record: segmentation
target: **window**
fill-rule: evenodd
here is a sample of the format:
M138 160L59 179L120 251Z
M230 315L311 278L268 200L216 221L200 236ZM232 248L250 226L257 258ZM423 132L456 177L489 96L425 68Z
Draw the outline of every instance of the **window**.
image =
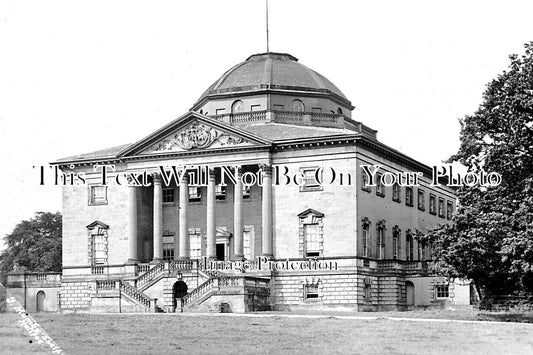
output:
M406 205L412 207L413 205L413 188L411 187L406 187L405 200Z
M293 101L291 105L291 111L296 112L303 112L305 111L305 107L303 102L301 100L297 100L297 99Z
M323 220L324 214L312 209L308 209L298 215L299 219L299 239L298 237L299 253L300 257L315 257L322 256L323 252Z
M314 113L321 113L322 111L322 109L318 107L312 107L311 111Z
M89 187L89 205L102 205L107 204L107 186L103 186L93 185Z
M444 202L445 202L443 198L439 198L438 205L438 213L439 217L445 218L445 211Z
M436 293L436 298L449 298L449 285L438 285L435 287Z
M376 195L383 197L385 196L385 186L383 185L382 178L382 174L378 174L380 173L376 174Z
M317 179L317 171L318 167L310 167L308 168L302 168L301 167L300 172L303 176L303 185L300 186L300 191L313 191L322 190L322 187ZM320 174L320 171L318 171L318 174Z
M232 114L239 113L244 111L244 105L242 101L240 100L238 100L234 102L231 107L231 112Z
M451 201L447 201L447 218L449 221L452 217L453 211L453 203Z
M243 199L250 199L251 197L251 186L249 186L243 185Z
M371 192L371 186L368 186L369 180L368 182L369 178L368 176L361 168L361 188L362 190L367 192Z
M163 243L163 259L166 260L173 260L174 258L174 243Z
M400 250L400 230L397 225L393 229L393 259L397 259L399 258Z
M220 108L216 109L216 115L223 115L225 112L225 108Z
M226 196L226 186L220 185L216 185L215 188L215 192L216 200L225 200Z
M343 110L339 107L337 110L337 114L342 115L343 115Z
M189 229L190 251L190 258L193 259L200 259L201 255L201 242L202 238L201 231L199 228L191 228Z
M261 109L261 105L251 105L251 111L253 112L262 110Z
M419 210L424 211L425 209L425 191L419 188L418 191L417 205Z
M201 187L197 186L190 186L188 187L189 195L189 202L201 201Z
M274 110L279 111L283 111L284 109L284 105L276 104L274 104L273 107Z
M164 230L163 235L163 259L166 260L173 260L174 258L174 234L168 230Z
M393 201L397 202L401 202L400 187L401 186L397 183L395 183L392 188L393 189L393 193L392 197Z
M378 258L380 259L384 259L385 257L385 227L383 222L380 222L377 227L377 241L378 245L377 246L378 254Z
M89 260L89 264L93 266L106 264L108 257L108 236L107 232L108 226L101 222L96 221L87 226L89 239L89 248L88 254Z
M430 194L429 201L429 213L435 215L436 213L436 197L434 194Z
M369 241L370 237L369 232L370 222L369 224L368 220L363 220L362 238L363 250L363 257L369 257Z
M318 289L318 285L316 284L309 284L304 286L304 298L307 300L317 300L319 297Z
M319 228L318 224L305 224L304 227L305 252L305 256L310 257L316 257L320 256L319 239Z
M406 260L413 260L414 258L414 252L413 247L414 249L413 242L413 238L409 230L406 233Z
M417 241L418 249L418 259L419 261L423 260L423 245L420 240Z
M162 192L163 203L174 203L175 199L175 195L174 188L164 188L163 187Z
M93 252L94 254L93 265L102 264L104 264L107 259L107 254L105 242L105 237L103 233L92 234L93 240Z

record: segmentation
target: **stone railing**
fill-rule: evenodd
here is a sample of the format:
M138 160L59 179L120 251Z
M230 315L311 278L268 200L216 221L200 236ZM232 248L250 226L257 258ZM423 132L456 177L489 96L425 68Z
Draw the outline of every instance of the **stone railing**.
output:
M221 272L216 270L208 269L202 269L203 272L208 275L208 276L217 278L224 277L224 274Z
M219 279L219 288L230 287L237 287L244 286L244 277L224 277Z
M176 270L190 270L194 268L195 261L193 260L175 260L170 262L169 269L173 271Z
M213 289L218 289L218 285L219 279L217 278L211 278L201 284L191 292L184 297L182 299L182 303L184 306L192 303L200 298L208 292Z
M377 265L379 269L386 270L428 270L428 263L424 261L415 261L393 260L388 259L386 260L377 260Z
M228 124L242 124L260 122L273 122L291 124L315 126L338 128L344 128L344 115L333 113L311 112L277 111L264 110L262 111L254 111L231 114L216 115L210 116L210 117Z
M128 283L126 282L120 282L119 285L120 285L120 289L121 291L147 308L151 308L149 309L155 308L155 299L152 299L147 296Z
M137 264L137 272L140 273L144 273L150 270L151 265L148 263L145 263L141 264Z
M96 280L96 290L115 290L120 288L119 283L120 285L120 281L110 280Z
M135 281L136 288L137 287L141 287L155 278L160 274L164 272L166 263L162 262L161 262L139 276Z
M104 274L104 266L92 266L91 269L91 273L94 274L99 275Z

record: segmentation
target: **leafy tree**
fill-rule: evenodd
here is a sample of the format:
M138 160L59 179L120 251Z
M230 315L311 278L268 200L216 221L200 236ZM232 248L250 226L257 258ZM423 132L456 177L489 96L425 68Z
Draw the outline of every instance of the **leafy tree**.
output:
M425 238L432 244L436 271L452 276L472 279L481 290L488 294L509 294L518 292L533 293L533 41L525 45L525 55L511 55L509 68L488 84L481 104L477 111L461 120L460 149L448 162L460 162L471 172L498 172L502 177L502 183L496 187L479 186L458 188L459 205L451 226L441 226L430 232Z
M20 222L15 228L12 233L4 237L6 248L0 255L0 273L4 275L8 272L12 271L16 265L22 269L29 271L40 272L61 271L62 249L61 239L62 233L62 218L60 213L39 212L31 219Z

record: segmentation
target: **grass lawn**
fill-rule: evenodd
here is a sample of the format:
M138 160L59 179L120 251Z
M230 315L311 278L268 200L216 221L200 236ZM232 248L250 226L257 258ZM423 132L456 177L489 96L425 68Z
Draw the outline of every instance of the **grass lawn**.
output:
M23 330L18 323L21 318L18 314L12 313L0 313L0 354L49 354L50 352L44 349L25 334Z
M384 319L347 320L332 317L318 319L275 316L267 318L251 317L185 315L177 314L144 314L140 315L116 314L109 315L87 314L51 314L41 313L32 315L67 354L157 354L180 353L194 354L213 353L278 353L301 354L315 353L386 354L470 353L481 354L533 354L533 325L521 323L473 323L410 321L396 321ZM391 313L359 313L355 315L377 316L382 315L391 316ZM0 353L3 348L3 336L0 340ZM400 312L399 316L406 317L409 312ZM0 315L1 321L5 315Z

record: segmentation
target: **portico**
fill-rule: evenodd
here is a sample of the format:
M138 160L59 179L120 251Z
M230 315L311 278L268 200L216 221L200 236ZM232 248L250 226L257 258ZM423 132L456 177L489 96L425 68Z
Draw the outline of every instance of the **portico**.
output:
M193 175L198 171L189 170L181 175L179 180L166 186L159 171L151 173L151 186L146 187L136 186L127 186L128 192L128 264L139 263L142 252L138 249L143 247L140 238L138 224L143 214L151 213L153 254L150 262L157 263L165 259L163 246L165 230L173 233L173 260L182 260L203 257L214 259L221 255L219 244L223 244L225 260L240 260L244 259L244 226L252 222L245 219L244 208L250 209L248 213L254 211L260 218L261 239L255 256L272 256L272 168L265 164L246 164L233 170L235 181L230 181L222 166L210 166L205 181ZM190 229L199 229L201 233L200 241L206 245L201 247L201 255L191 255ZM246 186L242 180L242 173L261 171L262 186L256 187ZM164 188L176 192L175 204L164 202L163 195ZM139 195L150 195L152 199L151 207L139 203ZM200 192L200 202L190 198L191 188ZM221 209L223 215L231 218L217 221L217 215L221 215ZM174 215L166 220L164 215L169 215L169 211L174 211ZM226 186L222 185L222 174L226 174L224 181ZM206 183L198 186L198 180ZM254 198L250 201L252 193L253 188Z

